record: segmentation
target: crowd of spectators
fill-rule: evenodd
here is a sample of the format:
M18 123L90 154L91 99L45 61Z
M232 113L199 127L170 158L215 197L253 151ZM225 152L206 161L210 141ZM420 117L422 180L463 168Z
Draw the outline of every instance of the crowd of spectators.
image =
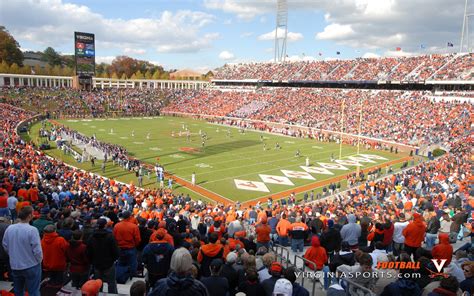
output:
M149 273L146 282L149 295L233 295L240 292L250 295L309 295L308 291L297 283L293 267L283 268L271 250L271 244L291 245L294 252L306 257L308 267L325 274L323 287L330 293L338 294L345 284L328 277L329 270L353 275L352 281L381 295L419 295L423 292L444 295L461 291L474 292L474 259L470 242L454 255L450 244L473 234L471 225L474 195L471 157L474 137L470 132L472 104L456 102L432 102L419 93L295 89L271 91L264 89L259 92L241 93L213 91L180 91L167 109L185 112L240 116L259 119L289 122L336 130L341 99L346 97L348 132L357 123L358 98L364 96L365 134L406 142L416 137L428 142L445 141L452 148L445 156L379 180L359 178L355 187L330 199L316 201L313 194L302 203L284 199L261 206L243 208L239 205L214 205L192 200L189 196L176 195L168 189L146 190L75 169L38 151L35 146L22 140L16 132L17 124L35 114L8 104L0 104L0 122L3 128L0 132L0 231L3 235L1 266L14 285L15 292L21 296L26 286L30 295L39 295L41 279L48 278L46 288L59 288L70 278L74 287L94 286L100 288L105 282L110 293L117 293L117 283L123 283L145 270ZM392 278L356 276L362 272L410 274L421 272L421 278ZM388 270L381 268L388 261L419 262L423 268L416 270L395 268ZM434 279L429 276L437 271L433 259L447 259L443 271L451 276ZM350 294L360 293L355 286L350 286ZM91 276L99 281L87 281ZM310 245L304 252L303 244Z
M341 81L348 80L367 81L380 80L403 81L446 80L472 80L474 76L472 68L473 54L453 54L437 55L437 54L408 57L362 58L350 60L306 61L275 63L246 63L226 65L217 70L214 78L222 80L242 80L247 79L270 80L310 80L314 81L323 80L334 80Z
M51 117L70 117L75 118L113 116L151 116L158 115L164 103L164 98L169 98L173 96L172 91L163 89L118 89L114 88L108 89L94 89L91 91L82 91L66 88L22 87L24 88L10 87L4 87L0 96L0 102L5 102L16 106L20 106L28 110L33 110L47 114Z
M163 108L164 111L234 117L298 125L324 130L337 131L341 130L342 110L344 103L344 131L353 134L358 134L360 116L361 100L363 121L361 125L361 134L368 137L393 141L407 144L420 145L431 143L439 143L449 147L452 141L467 131L466 127L470 125L470 115L473 111L473 103L454 101L435 101L430 98L430 93L426 92L383 91L361 90L285 88L262 88L254 92L242 91L202 90L198 91L181 91L181 95L171 101L169 105Z

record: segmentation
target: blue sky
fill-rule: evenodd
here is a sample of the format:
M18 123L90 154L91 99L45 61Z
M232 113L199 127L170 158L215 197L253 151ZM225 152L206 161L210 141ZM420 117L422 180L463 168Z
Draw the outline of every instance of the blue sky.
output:
M228 63L258 61L270 61L273 57L273 39L266 40L265 35L274 36L276 5L276 0L143 0L133 1L111 0L82 1L70 0L0 0L0 20L20 43L22 49L41 50L50 46L63 53L73 53L73 31L95 32L97 61L111 62L116 55L127 55L162 65L167 69L179 69L188 68L205 71ZM456 50L459 45L464 0L288 0L289 11L288 20L289 41L287 47L287 54L291 60L368 57L430 53L440 53ZM455 48L446 48L446 42L454 42ZM395 51L395 47L401 47L402 51ZM420 49L422 43L426 48ZM338 50L342 55L336 56Z

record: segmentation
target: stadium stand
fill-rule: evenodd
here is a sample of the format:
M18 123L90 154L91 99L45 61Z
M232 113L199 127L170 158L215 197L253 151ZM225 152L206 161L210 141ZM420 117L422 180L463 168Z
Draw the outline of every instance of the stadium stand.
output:
M0 234L3 238L0 262L2 280L10 280L19 267L41 269L44 277L29 277L27 283L42 280L37 291L29 291L31 295L52 295L77 292L76 288L99 290L103 283L109 293L131 294L145 284L149 295L167 295L172 292L187 295L271 295L278 292L288 295L419 295L423 293L474 292L474 251L472 247L474 196L472 168L473 115L472 93L446 90L437 92L389 90L289 88L222 88L203 90L96 90L89 92L66 89L31 88L2 88L0 108ZM357 134L360 99L364 99L362 134L373 138L418 145L438 143L449 149L445 155L392 174L376 171L367 175L347 175L351 188L343 193L328 187L323 193L297 201L292 197L263 205L244 207L238 203L226 206L191 200L189 196L176 195L168 189L149 190L123 184L72 167L41 152L33 143L25 142L17 132L22 122L45 117L90 117L154 115L164 112L178 112L254 120L255 128L265 129L265 121L313 127L317 131L338 129L341 104L346 104L346 132ZM223 67L216 76L220 79L309 80L428 80L472 79L472 54L466 55L438 55L402 58L363 59L344 61L248 64ZM126 149L82 136L65 127L55 127L54 136L73 138L128 162ZM24 257L32 244L15 245L15 240L29 238L22 230L30 220L36 229L31 240L36 243L32 258ZM438 262L430 259L446 259L446 264L438 271ZM149 277L131 286L146 271ZM305 244L305 251L297 250L301 241ZM90 275L101 281L88 281ZM387 280L388 272L396 277Z

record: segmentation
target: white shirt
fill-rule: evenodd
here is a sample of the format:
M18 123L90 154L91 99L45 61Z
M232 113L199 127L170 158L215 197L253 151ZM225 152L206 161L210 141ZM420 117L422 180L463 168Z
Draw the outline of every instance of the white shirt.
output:
M402 233L403 231L409 223L410 222L407 221L403 222L395 222L394 225L393 241L396 243L404 243L405 239L405 238Z

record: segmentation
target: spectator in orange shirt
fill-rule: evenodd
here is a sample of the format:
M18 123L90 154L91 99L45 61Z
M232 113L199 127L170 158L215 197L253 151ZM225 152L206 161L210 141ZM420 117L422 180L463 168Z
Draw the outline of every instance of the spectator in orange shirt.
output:
M28 188L28 195L30 199L31 202L34 203L39 200L39 192L35 184L33 184L29 190Z
M286 219L287 217L285 213L283 213L280 220L277 225L276 228L276 232L277 230L279 244L283 246L287 246L288 244L288 230L292 224Z
M51 224L44 227L44 235L41 241L41 244L43 252L43 269L45 273L49 275L50 279L50 284L56 286L61 287L64 283L64 276L67 267L66 252L69 247L69 243L62 237L56 232L56 227Z
M293 252L303 252L304 246L304 241L307 235L308 228L306 224L301 222L302 221L301 216L297 216L295 220L295 223L291 224L290 228L289 229L289 234L292 239L291 242L291 247Z
M121 260L120 264L124 266L130 266L130 272L132 277L136 275L138 265L137 260L137 251L136 247L140 244L141 239L140 236L140 232L137 224L133 223L134 218L131 216L131 212L125 210L122 214L123 220L115 225L113 232L115 238L120 249L120 256Z
M261 247L263 246L267 248L268 251L270 247L270 238L271 228L267 223L267 218L263 217L260 223L255 227L255 231L257 235L257 250Z

